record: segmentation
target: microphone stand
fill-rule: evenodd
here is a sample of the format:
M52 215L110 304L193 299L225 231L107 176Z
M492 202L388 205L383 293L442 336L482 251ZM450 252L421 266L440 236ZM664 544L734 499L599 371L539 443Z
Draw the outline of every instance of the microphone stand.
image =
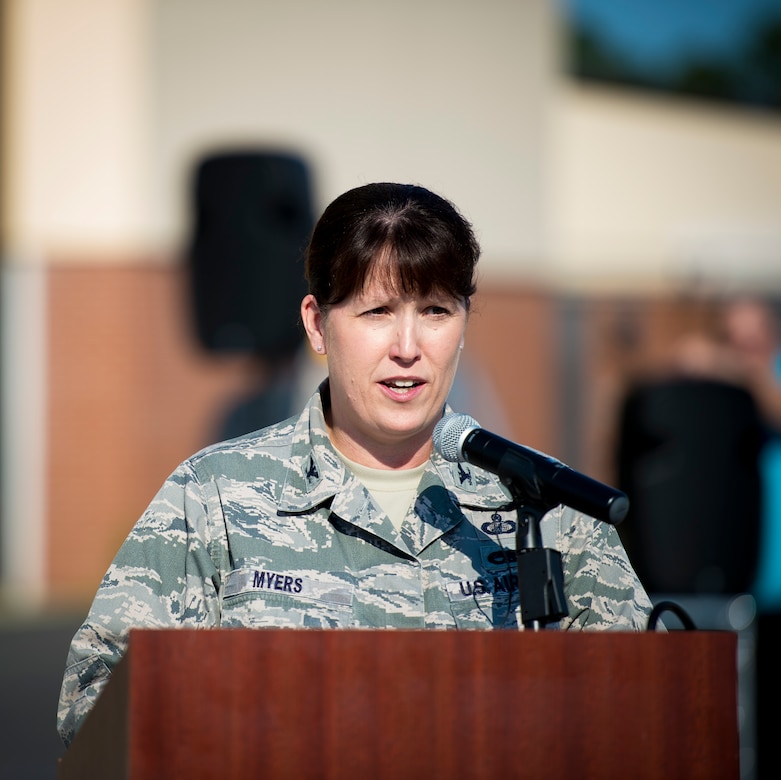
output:
M521 618L525 628L537 631L567 615L563 586L563 569L560 551L543 547L540 522L545 513L554 507L543 499L533 468L521 458L515 458L510 455L500 463L499 475L502 482L510 491L517 509L518 524L516 538L517 569L521 606Z

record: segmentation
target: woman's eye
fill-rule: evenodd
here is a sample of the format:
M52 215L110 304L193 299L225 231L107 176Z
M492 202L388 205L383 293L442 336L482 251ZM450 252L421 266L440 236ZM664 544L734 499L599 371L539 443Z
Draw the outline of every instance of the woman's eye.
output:
M434 316L438 316L442 317L450 315L450 309L444 306L436 305L431 305L427 311Z

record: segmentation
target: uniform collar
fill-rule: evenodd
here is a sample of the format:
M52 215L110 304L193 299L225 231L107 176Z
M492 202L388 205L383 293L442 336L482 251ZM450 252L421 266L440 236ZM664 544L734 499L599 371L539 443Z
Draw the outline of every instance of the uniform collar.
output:
M281 511L295 513L309 510L318 505L332 501L350 481L357 482L348 471L331 444L325 421L324 408L329 402L329 387L327 378L313 395L295 424L290 462L279 503ZM421 484L422 490L439 484L454 496L458 504L477 509L496 509L508 504L510 500L509 494L495 475L466 463L451 463L434 451ZM451 409L446 406L445 414Z
M295 424L289 465L279 502L280 509L284 512L302 512L333 499L344 483L347 475L346 468L331 444L325 421L324 405L330 397L327 378L312 396Z

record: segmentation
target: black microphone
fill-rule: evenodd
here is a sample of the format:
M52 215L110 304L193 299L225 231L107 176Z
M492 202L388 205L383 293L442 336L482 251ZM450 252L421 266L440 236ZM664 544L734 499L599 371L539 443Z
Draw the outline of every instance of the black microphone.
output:
M549 508L562 504L616 526L624 519L629 507L628 497L624 493L574 470L554 458L536 450L512 442L480 428L476 420L469 415L452 413L444 416L436 425L433 434L434 449L448 461L465 461L498 475L504 484L519 487L529 498L542 502Z

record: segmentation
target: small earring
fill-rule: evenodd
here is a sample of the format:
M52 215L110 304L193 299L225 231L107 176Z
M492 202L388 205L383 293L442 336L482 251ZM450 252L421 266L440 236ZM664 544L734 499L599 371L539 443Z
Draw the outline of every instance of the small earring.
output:
M319 354L320 353L323 351L323 346L321 345L317 345L316 350Z

